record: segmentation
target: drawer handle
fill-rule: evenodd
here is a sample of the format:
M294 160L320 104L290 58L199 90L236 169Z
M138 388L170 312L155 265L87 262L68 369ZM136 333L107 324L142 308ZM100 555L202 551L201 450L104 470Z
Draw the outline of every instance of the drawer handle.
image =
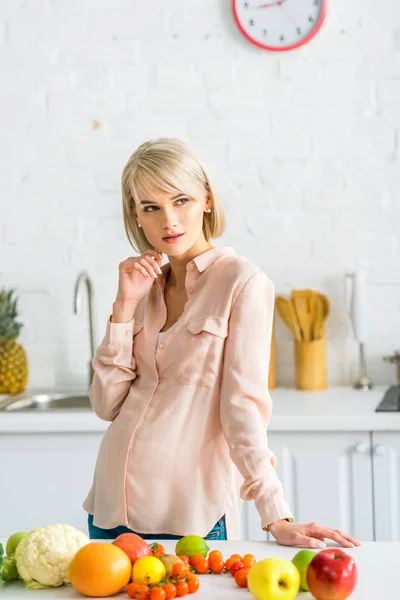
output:
M370 448L368 444L364 442L358 442L355 446L355 448L354 449L357 454L365 454L369 452L370 450Z
M387 448L386 444L379 444L374 447L374 455L377 456L381 456L385 454L387 449Z

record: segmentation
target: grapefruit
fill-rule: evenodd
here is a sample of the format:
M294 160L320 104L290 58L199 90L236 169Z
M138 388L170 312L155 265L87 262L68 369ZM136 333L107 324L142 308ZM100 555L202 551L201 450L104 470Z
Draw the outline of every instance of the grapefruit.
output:
M69 575L71 583L81 594L92 597L101 597L113 595L123 589L125 585L129 583L131 576L132 567L131 562L125 552L116 546L110 543L93 542L84 546L77 551L72 560L69 567Z

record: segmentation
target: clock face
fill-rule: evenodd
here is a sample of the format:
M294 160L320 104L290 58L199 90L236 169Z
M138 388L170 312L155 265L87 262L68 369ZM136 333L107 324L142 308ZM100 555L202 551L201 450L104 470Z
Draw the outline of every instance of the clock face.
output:
M264 49L275 51L282 51L294 49L308 42L319 30L324 20L326 13L327 0L232 0L233 13L236 21L241 31L251 42Z

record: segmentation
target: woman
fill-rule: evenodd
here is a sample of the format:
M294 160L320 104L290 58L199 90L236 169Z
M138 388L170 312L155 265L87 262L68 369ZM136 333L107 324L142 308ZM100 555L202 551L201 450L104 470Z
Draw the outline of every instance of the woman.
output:
M130 243L142 255L124 260L119 266L118 290L104 338L93 359L94 377L89 392L93 409L99 417L112 422L101 443L92 486L83 506L89 514L89 535L93 538L114 538L122 532L132 531L147 539L176 539L184 535L197 534L209 539L238 539L240 535L240 501L254 499L264 530L272 533L279 544L313 547L324 547L324 538L330 538L344 546L358 545L357 541L344 533L314 523L301 525L294 522L275 469L276 458L268 447L266 430L271 414L271 401L268 390L268 370L274 299L274 286L259 267L229 247L214 247L210 241L224 232L223 208L205 168L185 144L175 139L161 138L141 145L129 159L122 176L123 210L125 229ZM160 269L164 252L170 260Z

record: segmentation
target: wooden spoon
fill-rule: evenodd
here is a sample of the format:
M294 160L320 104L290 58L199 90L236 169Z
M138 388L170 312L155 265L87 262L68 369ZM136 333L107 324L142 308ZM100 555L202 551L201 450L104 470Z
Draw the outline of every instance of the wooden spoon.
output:
M313 317L311 305L312 303L311 299L312 295L312 291L307 289L308 290L293 290L291 295L297 317L303 336L303 342L310 342L312 339L312 335Z
M289 328L293 333L296 340L301 341L302 337L301 332L299 325L293 305L291 301L281 296L276 298L276 307L278 312L282 319Z

